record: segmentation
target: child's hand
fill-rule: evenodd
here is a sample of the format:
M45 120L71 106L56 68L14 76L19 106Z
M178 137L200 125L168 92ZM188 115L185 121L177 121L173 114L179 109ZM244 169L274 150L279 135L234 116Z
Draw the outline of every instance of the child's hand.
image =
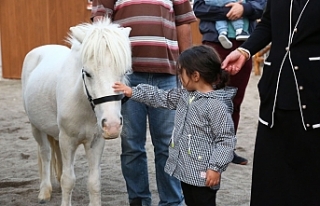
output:
M220 180L220 173L216 171L208 169L206 173L206 186L211 187L219 184Z
M120 82L115 82L115 84L111 87L113 87L115 92L123 92L126 97L131 97L132 95L132 89L126 85Z

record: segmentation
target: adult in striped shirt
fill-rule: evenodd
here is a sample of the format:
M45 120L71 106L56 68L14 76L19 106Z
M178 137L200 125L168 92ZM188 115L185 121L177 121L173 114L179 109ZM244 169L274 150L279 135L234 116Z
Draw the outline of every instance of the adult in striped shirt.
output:
M190 23L196 21L189 0L93 0L92 19L96 21L103 17L107 16L111 17L114 22L119 24L124 27L132 27L130 37L132 48L132 65L133 73L129 75L130 86L135 86L141 83L151 84L161 89L171 89L177 86L176 79L176 60L180 52L186 49L192 45L191 32ZM183 205L183 199L180 183L177 179L169 175L164 172L164 167L168 157L168 147L171 137L173 128L175 111L159 108L153 108L129 99L122 107L123 120L123 130L121 136L122 147L121 160L122 173L125 178L130 205L151 205L151 194L149 186L147 155L145 147L146 141L147 127L149 127L152 143L154 147L154 153L157 185L159 196L159 206L170 205Z

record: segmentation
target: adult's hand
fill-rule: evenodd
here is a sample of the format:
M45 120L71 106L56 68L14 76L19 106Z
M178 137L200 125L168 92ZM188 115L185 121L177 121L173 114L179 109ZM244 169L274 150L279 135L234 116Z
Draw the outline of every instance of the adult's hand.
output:
M225 58L221 65L222 69L226 70L228 72L232 75L234 75L238 73L243 66L247 60L246 57L237 50L234 50Z
M240 1L233 3L229 3L224 6L229 7L230 7L230 11L226 15L229 20L236 20L242 17L243 15L244 9L242 3L242 1Z

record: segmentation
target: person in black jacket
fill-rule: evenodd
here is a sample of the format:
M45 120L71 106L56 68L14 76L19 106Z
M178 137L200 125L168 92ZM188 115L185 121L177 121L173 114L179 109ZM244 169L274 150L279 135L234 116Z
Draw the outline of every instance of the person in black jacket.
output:
M236 40L236 36L228 36L228 38L232 44L232 48L227 49L222 46L218 40L219 34L215 27L216 21L223 20L234 20L242 18L245 18L249 20L248 28L248 32L251 33L255 27L257 19L261 18L265 6L266 0L248 0L244 3L243 1L228 4L224 7L219 7L207 5L205 0L194 0L193 9L196 17L200 19L200 23L199 28L202 35L202 40L203 44L213 47L219 54L222 60L232 51L243 43L243 42ZM235 75L231 75L229 85L238 88L238 91L233 100L234 110L232 116L234 123L235 131L237 132L240 116L240 109L252 69L252 62L251 59L245 63L241 71ZM248 160L234 153L234 158L232 162L237 164L246 165Z
M272 42L270 53L264 64L263 73L258 86L260 97L260 107L259 122L254 155L251 200L251 206L282 206L286 205L295 206L320 206L320 200L320 67L320 24L315 24L315 21L320 19L320 1L310 0L268 0L265 13L254 31L246 42L229 54L223 62L221 67L233 74L239 72L250 55L255 53Z

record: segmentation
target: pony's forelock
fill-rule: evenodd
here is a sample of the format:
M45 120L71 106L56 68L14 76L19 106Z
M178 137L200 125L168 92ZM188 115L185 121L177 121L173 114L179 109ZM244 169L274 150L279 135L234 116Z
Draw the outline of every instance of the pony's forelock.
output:
M92 24L86 23L79 25L82 29L86 31L86 35L82 42L79 42L71 33L67 39L67 40L71 45L72 47L81 45L81 58L83 64L90 63L92 67L97 69L104 68L108 65L112 65L112 70L120 75L131 71L131 48L129 39L122 30L122 28L118 24L114 24L108 19L103 20L95 22ZM113 62L108 62L109 59ZM111 55L108 59L108 55Z

